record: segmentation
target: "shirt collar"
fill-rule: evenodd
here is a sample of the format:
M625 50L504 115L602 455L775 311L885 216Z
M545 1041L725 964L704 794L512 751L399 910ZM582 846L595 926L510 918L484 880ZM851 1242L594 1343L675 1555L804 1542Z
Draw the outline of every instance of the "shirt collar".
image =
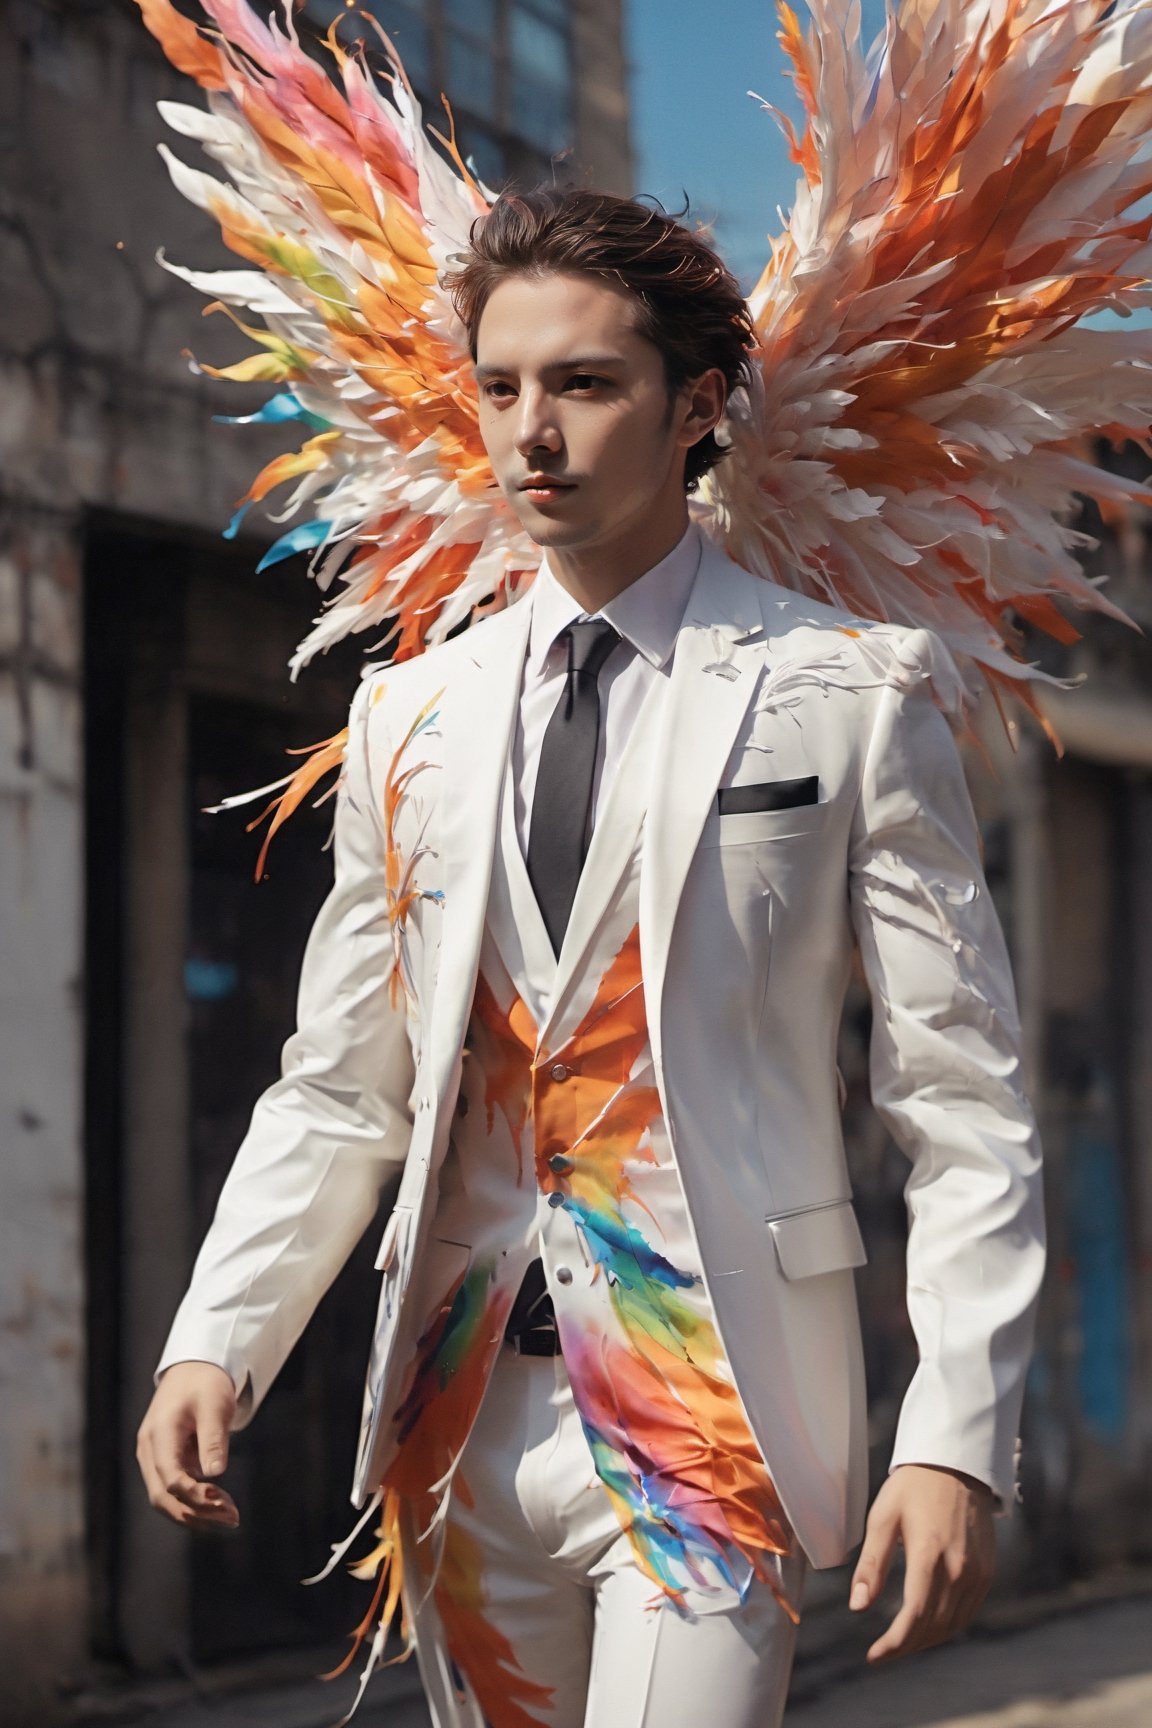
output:
M588 615L560 583L544 559L533 587L533 607L528 649L528 668L540 674L550 649L560 633L576 620L591 616L605 618L634 649L655 668L663 667L671 655L698 569L703 548L701 530L693 523L671 552L593 615Z

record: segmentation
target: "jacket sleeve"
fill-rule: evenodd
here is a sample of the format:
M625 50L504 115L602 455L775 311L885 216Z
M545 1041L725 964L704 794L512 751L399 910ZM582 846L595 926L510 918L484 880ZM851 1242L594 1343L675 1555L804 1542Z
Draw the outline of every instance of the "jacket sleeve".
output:
M312 927L304 958L298 1001L298 1027L284 1048L281 1077L260 1098L227 1180L156 1372L188 1359L211 1361L227 1370L240 1392L237 1427L249 1421L320 1300L374 1215L382 1185L405 1159L410 1138L414 1073L402 992L392 990L393 948L386 900L381 787L373 785L368 744L374 685L363 684L352 706L342 781L336 798L334 884Z
M851 888L853 918L873 1005L871 1080L874 1105L912 1166L908 1184L907 1302L920 1359L901 1411L891 1466L920 1462L958 1469L986 1482L1006 1507L1013 1498L1015 1444L1044 1261L1044 1231L1039 1148L1034 1118L1022 1088L1020 1030L1008 955L982 871L977 829L956 747L946 720L933 701L928 669L940 651L925 631L902 636L867 751L853 837Z

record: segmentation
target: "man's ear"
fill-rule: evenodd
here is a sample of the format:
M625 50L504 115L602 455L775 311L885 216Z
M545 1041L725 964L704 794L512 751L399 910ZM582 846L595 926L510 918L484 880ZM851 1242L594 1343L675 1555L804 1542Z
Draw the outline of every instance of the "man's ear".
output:
M685 450L693 446L714 429L722 417L727 403L728 388L724 373L718 368L712 368L693 379L686 381L679 393L684 409L677 441Z

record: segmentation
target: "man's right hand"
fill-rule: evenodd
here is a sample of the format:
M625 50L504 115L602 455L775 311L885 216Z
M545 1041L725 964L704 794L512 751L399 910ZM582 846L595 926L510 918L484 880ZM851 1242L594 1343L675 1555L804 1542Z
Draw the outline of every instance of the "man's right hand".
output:
M231 1377L217 1365L199 1361L173 1363L163 1374L138 1432L136 1454L152 1506L180 1525L195 1529L234 1529L240 1521L232 1498L213 1481L227 1466L229 1433L236 1405L236 1393Z

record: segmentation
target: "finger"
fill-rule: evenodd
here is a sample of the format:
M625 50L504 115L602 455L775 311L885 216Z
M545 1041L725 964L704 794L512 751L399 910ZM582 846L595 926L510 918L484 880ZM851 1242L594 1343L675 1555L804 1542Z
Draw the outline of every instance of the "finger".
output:
M180 1524L195 1523L202 1526L237 1526L239 1519L234 1502L220 1490L210 1489L182 1472L168 1478L157 1468L150 1473L149 1497L153 1506Z
M908 1653L912 1647L912 1638L919 1619L921 1610L919 1604L906 1604L897 1613L885 1631L867 1650L867 1661L871 1664L877 1664Z
M163 1497L163 1486L154 1462L150 1436L142 1429L138 1435L136 1454L139 1467L149 1501L158 1510Z
M964 1580L944 1634L944 1639L950 1639L959 1635L971 1625L987 1595L992 1580L979 1570L974 1577L970 1576Z
M230 1514L210 1509L196 1511L184 1502L161 1490L159 1496L152 1500L153 1507L181 1527L195 1532L230 1531L238 1528L239 1520L234 1511Z
M938 1553L924 1560L922 1573L917 1567L917 1574L921 1581L919 1588L924 1600L923 1611L909 1641L909 1649L922 1650L942 1642L947 1635L947 1628L955 1611L958 1598L958 1585L950 1576Z
M151 1439L152 1464L162 1493L196 1513L203 1509L202 1485L187 1467L187 1455L192 1449L192 1434L172 1425L166 1425L153 1432Z
M204 1477L216 1477L222 1474L227 1467L229 1447L229 1412L223 1406L203 1411L200 1416L197 1435L198 1461L200 1472Z
M137 1457L150 1503L155 1509L178 1525L199 1528L235 1528L239 1521L234 1502L221 1490L193 1482L191 1501L179 1498L168 1490L156 1460L151 1433L141 1432L137 1448Z
M959 1634L972 1622L992 1583L994 1572L994 1553L985 1552L980 1543L969 1545L961 1552L942 1555L940 1565L946 1585L939 1608L940 1628L936 1642L943 1642Z
M235 1503L227 1492L214 1484L196 1481L192 1492L188 1494L184 1502L194 1514L214 1520L238 1521L238 1513Z
M904 1583L902 1605L887 1629L868 1651L868 1661L876 1662L911 1653L923 1646L934 1624L939 1592L933 1569L914 1557L908 1560Z
M858 1611L868 1607L878 1598L886 1581L897 1542L898 1526L895 1517L877 1518L875 1512L869 1520L864 1543L853 1574L848 1604L852 1610Z
M906 1597L903 1605L880 1638L876 1640L867 1652L867 1661L874 1664L905 1656L925 1647L930 1640L930 1630L934 1623L930 1606L923 1598L915 1597L910 1600Z
M204 1496L203 1505L211 1511L228 1516L238 1522L239 1515L236 1503L227 1491L214 1485L204 1484L202 1488Z

